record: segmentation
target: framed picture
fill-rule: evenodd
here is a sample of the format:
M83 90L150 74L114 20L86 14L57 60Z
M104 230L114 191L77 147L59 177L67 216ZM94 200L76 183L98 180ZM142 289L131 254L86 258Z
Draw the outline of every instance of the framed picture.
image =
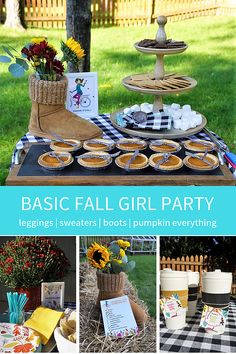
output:
M82 117L87 118L93 117L98 115L98 89L97 72L83 72L81 73L70 73L66 74L68 81L67 97L66 104L66 108L73 113Z
M64 309L64 299L65 283L63 282L49 282L47 283L42 283L41 286L41 302L42 306L57 310L62 309Z

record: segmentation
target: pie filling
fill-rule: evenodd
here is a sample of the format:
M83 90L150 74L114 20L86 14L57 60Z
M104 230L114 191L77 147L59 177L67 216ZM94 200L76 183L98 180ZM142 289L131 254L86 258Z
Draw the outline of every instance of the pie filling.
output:
M87 143L87 147L88 146L96 148L105 148L108 146L106 144L100 143L94 143L91 142Z
M56 157L52 157L52 156L47 155L43 157L42 160L47 163L49 164L56 165L61 165L61 163ZM64 156L58 156L58 158L64 162L68 161L68 157Z
M54 142L54 145L58 147L65 148L71 148L74 147L70 145L63 142ZM72 141L68 141L68 143L75 143Z
M175 151L177 150L177 146L175 147L163 144L164 145L158 145L160 146L154 145L151 146L151 147L156 150L165 151L166 151L170 152Z
M211 167L211 166L207 164L207 163L202 160L198 159L199 158L190 157L188 160L189 163L194 166L202 168L200 167ZM215 165L215 161L212 159L208 157L205 157L205 161L206 160Z
M199 148L203 150L206 150L208 148L212 148L212 145L210 144L204 145L200 143L194 142L189 142L188 144L190 147Z
M139 155L135 157L133 161L132 159L131 165L139 165L145 163L146 161L145 157ZM121 156L119 160L120 160L120 162L125 164L129 162L128 161L132 158L132 155L123 155L125 156Z
M165 162L161 163L162 166L173 166L173 167L179 164L179 159L175 156L170 156L168 160ZM155 157L154 157L152 161L156 164L159 161L163 159L163 156L157 156Z
M132 143L133 144L129 143L120 143L122 144L117 144L119 145L123 148L134 149L143 148L144 146L143 144L139 143L136 144Z
M84 163L96 165L96 164L100 164L106 161L104 158L100 157L94 157L89 158L81 158L81 159Z

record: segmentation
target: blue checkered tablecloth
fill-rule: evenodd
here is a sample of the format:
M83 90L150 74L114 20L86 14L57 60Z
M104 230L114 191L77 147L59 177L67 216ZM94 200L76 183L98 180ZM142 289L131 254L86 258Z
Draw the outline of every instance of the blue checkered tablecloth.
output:
M109 139L116 141L122 138L127 138L134 137L127 134L117 130L112 124L110 118L110 114L102 114L92 118L86 118L95 124L102 129L104 138ZM32 143L39 143L50 142L50 140L44 138L36 137L27 133L17 142L15 149L12 156L12 165L14 165L16 161L16 156L17 150L20 150L27 146L27 144ZM210 139L207 134L202 131L192 136L184 138L179 139L178 142L183 142L189 139L189 138L194 139L204 139L210 141ZM218 136L212 132L216 136L219 141L225 142Z
M212 335L205 332L205 330L199 327L203 306L200 302L197 307L197 312L189 321L187 318L187 324L182 330L168 330L164 323L164 318L161 319L160 328L160 352L175 352L188 353L192 352L197 353L197 352L232 353L236 353L236 302L231 300L229 309L225 332L221 335Z

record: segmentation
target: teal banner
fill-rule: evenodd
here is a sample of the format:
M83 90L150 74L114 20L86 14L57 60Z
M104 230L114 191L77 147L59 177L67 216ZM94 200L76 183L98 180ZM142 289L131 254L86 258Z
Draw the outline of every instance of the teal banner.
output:
M236 235L235 215L236 187L231 187L0 187L1 213L1 224L0 235L232 235Z

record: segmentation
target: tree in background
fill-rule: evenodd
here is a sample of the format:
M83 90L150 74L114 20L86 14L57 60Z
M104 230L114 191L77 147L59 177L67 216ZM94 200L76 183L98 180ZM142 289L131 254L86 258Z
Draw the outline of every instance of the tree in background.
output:
M166 257L175 258L185 256L183 257L194 255L207 255L207 265L209 270L213 270L219 268L226 271L231 271L233 272L236 268L236 237L227 237L219 236L215 237L211 236L205 237L194 237L172 236L166 237L162 236L164 237L160 237L160 255Z
M8 28L12 28L17 29L24 30L24 28L22 24L22 6L24 5L21 0L6 0L5 4L6 12L6 19L4 25L4 26Z
M67 0L66 5L66 22L67 38L73 37L75 40L79 41L82 47L85 51L85 56L81 62L80 71L90 71L90 54L91 32L91 24L92 20L91 5L91 0ZM69 66L69 72L77 71L75 67L71 63Z

